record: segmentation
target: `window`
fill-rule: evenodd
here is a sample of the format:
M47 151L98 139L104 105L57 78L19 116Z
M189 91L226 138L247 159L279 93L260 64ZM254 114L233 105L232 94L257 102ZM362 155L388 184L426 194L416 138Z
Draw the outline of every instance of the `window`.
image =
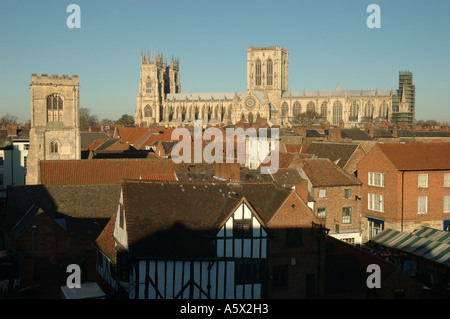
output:
M320 207L322 208L317 208L317 218L326 218L327 208L325 207Z
M262 282L264 276L263 275L265 264L261 262L239 261L238 260L235 264L236 284L247 284L258 283Z
M50 153L53 154L59 153L59 147L58 142L54 141L50 142Z
M27 166L27 156L24 156L24 166L22 167L26 168Z
M0 156L0 164L2 167L4 160L3 156Z
M234 219L233 223L233 227L234 237L237 238L248 238L252 237L252 220L250 219Z
M377 173L369 172L368 184L369 186L373 186L384 187L385 178L384 177L384 173Z
M326 198L326 189L319 189L319 198Z
M347 199L351 198L351 189L344 189L344 197Z
M260 86L261 84L261 61L257 59L255 67L255 72L256 76L255 81L256 86Z
M63 108L63 103L62 99L59 95L55 94L54 94L47 96L47 118L48 122L58 121L62 121L63 119L63 112L62 114Z
M146 83L146 93L151 93L152 89L151 86L151 82L150 78L147 78Z
M444 210L443 208L444 213L450 213L450 196L444 196Z
M352 220L352 211L351 207L343 207L342 210L342 224L351 224Z
M428 174L418 174L418 188L427 188L428 186Z
M0 174L0 186L3 186L4 179L4 175L2 174Z
M288 287L288 266L286 265L280 265L276 266L272 266L272 289L287 289Z
M29 150L30 146L30 144L25 144L24 147L25 150Z
M333 125L339 125L341 120L342 120L342 104L338 101L336 101L333 105Z
M300 247L302 244L302 229L300 228L292 228L286 230L286 246L289 247Z
M419 196L418 199L418 214L426 214L427 212L427 196Z
M446 173L445 175L444 173L444 187L450 187L450 173Z
M382 195L368 193L368 209L371 210L380 212L384 212L384 196Z
M272 60L269 59L267 62L267 85L273 85L273 64Z
M315 113L315 106L314 102L310 101L307 105L307 109L306 110L307 114L314 115Z
M152 117L152 109L150 105L146 105L146 107L144 109L144 116L147 117Z
M295 103L294 101L293 110L293 115L294 117L301 114L301 106L299 102L297 100Z
M321 116L326 118L327 116L327 102L324 102L321 104L320 113Z

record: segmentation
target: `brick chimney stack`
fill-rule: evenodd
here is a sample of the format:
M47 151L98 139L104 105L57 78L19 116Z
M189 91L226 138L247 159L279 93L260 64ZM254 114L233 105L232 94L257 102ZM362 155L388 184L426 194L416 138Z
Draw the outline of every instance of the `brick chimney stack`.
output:
M217 163L216 161L215 168L215 176L218 178L231 181L236 182L240 181L240 163L236 162L230 163L223 162L225 163Z

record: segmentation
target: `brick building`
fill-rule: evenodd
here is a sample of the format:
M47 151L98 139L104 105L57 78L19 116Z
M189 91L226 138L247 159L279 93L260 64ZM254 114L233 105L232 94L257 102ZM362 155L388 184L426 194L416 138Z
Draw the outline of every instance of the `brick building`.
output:
M187 181L167 182L133 181L122 181L120 201L112 222L97 239L100 257L97 268L102 277L113 287L125 287L127 297L140 299L205 298L219 299L224 298L300 298L324 296L325 258L325 234L312 212L299 194L304 194L271 182Z
M300 173L300 175L308 181L308 191L310 195L308 203L317 217L323 220L326 228L330 229L329 235L350 243L358 245L361 244L360 214L361 208L361 182L356 178L326 158L312 158L310 159L296 159L291 166L296 168Z
M450 143L411 143L403 144L393 143L391 144L377 144L358 165L358 177L362 182L362 218L363 240L369 240L381 230L389 228L400 231L411 232L422 225L437 229L448 229L450 221Z

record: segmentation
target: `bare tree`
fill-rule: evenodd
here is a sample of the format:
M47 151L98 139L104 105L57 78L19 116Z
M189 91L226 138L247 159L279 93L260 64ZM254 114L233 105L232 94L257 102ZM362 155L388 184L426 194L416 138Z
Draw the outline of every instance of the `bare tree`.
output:
M2 117L0 119L0 126L7 127L7 125L13 124L17 124L17 117L12 115L8 113L7 113Z
M292 119L292 123L302 126L306 126L314 124L318 124L326 122L326 119L316 112L312 112L308 111L307 112L301 113L297 115Z

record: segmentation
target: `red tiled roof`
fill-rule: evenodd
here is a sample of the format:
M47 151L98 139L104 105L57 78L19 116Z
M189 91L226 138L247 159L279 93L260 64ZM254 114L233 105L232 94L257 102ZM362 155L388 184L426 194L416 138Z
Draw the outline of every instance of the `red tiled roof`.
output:
M324 158L314 158L310 159L302 159L295 161L303 170L314 187L346 186L351 185L360 185L361 183L358 179L353 176L342 169L328 159Z
M301 145L295 144L286 144L285 146L286 152L291 153L299 153L301 149Z
M115 241L113 237L114 228L115 226L116 214L113 215L103 230L97 238L95 242L97 246L111 261L116 262L117 252L115 248Z
M105 139L97 139L95 140L90 144L83 148L82 150L94 150L98 147L105 142Z
M121 179L138 179L144 176L151 176L154 178L161 177L164 181L168 178L166 174L173 174L175 171L175 165L171 159L95 159L93 160L73 160L51 161L42 161L40 165L41 167L41 183L44 185L77 185L100 184L113 184L120 183Z
M386 156L398 170L427 170L450 169L450 143L404 143L406 144L398 143L389 143L387 144L377 144L377 146Z
M117 127L118 131L119 138L130 143L131 144L135 143L135 142L150 130L153 130L149 128L131 127Z
M171 136L174 129L158 129L158 130L148 137L148 138L140 145L136 147L141 150L145 149L145 146L149 146L153 144L156 141L172 141L172 137ZM180 139L175 139L176 141Z

